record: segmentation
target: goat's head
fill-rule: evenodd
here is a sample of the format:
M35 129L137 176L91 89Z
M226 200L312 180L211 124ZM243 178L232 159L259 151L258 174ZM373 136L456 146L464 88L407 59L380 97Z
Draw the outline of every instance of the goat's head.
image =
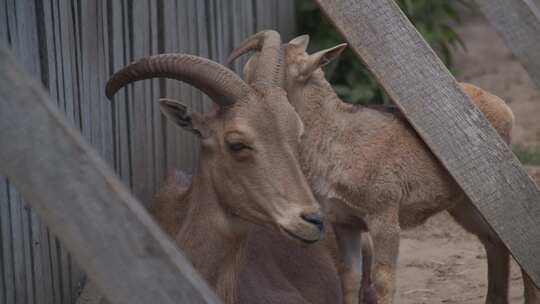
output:
M198 88L211 98L217 106L207 115L189 112L186 107L177 101L166 99L161 99L161 109L168 119L200 137L201 149L198 173L210 182L206 184L213 188L205 191L215 191L225 212L251 222L274 224L289 235L307 242L317 241L322 236L322 217L319 206L310 189L301 170L297 155L299 140L303 130L303 124L288 101L283 90L276 86L277 75L248 85L232 71L212 61L195 56L180 54L164 54L144 58L127 66L111 77L106 88L106 94L110 98L122 87L134 81L152 78L171 78L186 82Z
M268 39L263 39L270 33L278 34L272 31L262 31L248 38L238 47L233 50L227 60L229 65L238 57L248 52L252 51L256 52L248 61L244 66L243 74L248 83L254 82L260 73L268 73L266 60L268 49L272 50L278 48L280 51L269 54L278 56L277 60L283 67L284 74L281 78L281 86L289 94L302 90L306 83L311 79L314 74L318 74L320 80L325 78L321 69L319 69L341 54L342 51L346 48L347 44L343 43L333 47L310 54L306 53L309 42L309 35L304 35L298 36L289 42L278 47L271 45L272 41ZM263 55L265 58L261 59Z

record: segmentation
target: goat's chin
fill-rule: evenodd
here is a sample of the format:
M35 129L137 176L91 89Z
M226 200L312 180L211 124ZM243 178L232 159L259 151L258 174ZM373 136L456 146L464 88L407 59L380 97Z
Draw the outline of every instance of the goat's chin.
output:
M313 232L315 231L306 231L302 230L298 231L290 230L285 227L281 226L279 226L280 230L288 237L294 240L298 240L302 242L307 244L311 244L316 242L320 240L322 238L323 232L321 231Z

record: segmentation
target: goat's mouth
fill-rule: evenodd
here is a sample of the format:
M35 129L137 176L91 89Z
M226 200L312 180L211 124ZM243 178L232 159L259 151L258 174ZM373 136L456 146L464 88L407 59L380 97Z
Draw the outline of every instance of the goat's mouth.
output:
M320 240L322 235L322 231L314 238L308 238L301 236L298 234L291 231L286 228L282 227L280 227L287 235L294 239L299 240L303 242L308 244L312 244Z

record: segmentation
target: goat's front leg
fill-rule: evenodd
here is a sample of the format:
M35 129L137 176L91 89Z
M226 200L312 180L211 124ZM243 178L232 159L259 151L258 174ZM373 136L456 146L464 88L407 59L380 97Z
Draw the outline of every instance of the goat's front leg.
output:
M358 303L369 304L377 304L372 278L374 257L373 242L370 235L367 231L367 226L363 219L359 218L345 222L334 223L333 226L339 251L339 267L343 296L343 302L346 304L354 304Z
M360 298L359 303L366 304L377 304L377 301L374 284L373 283L374 261L374 247L372 238L370 232L363 232L362 235L362 281L360 293Z
M371 218L368 222L368 227L373 239L375 260L374 275L374 283L376 291L376 296L379 304L388 304L393 303L394 296L396 288L396 273L398 253L399 253L400 229L398 217L398 208L394 208Z
M339 270L343 296L343 304L358 304L359 302L360 287L362 282L363 261L362 256L362 234L365 230L353 225L338 223L334 223L333 226L338 247Z

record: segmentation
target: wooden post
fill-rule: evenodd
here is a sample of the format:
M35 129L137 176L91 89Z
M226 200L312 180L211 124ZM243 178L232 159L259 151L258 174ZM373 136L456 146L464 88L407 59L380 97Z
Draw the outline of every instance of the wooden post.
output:
M540 90L540 11L537 5L531 0L475 0L482 12L492 25L499 33L513 53L516 56L537 86Z
M147 213L144 207L137 201L98 155L82 138L79 132L68 125L64 117L60 114L39 84L25 75L14 64L15 60L4 47L0 45L0 173L7 175L41 218L60 239L97 286L112 303L135 304L222 303Z
M520 265L525 269L538 287L540 283L540 192L508 147L477 108L473 105L443 64L402 12L393 0L315 0L346 39L359 57L363 60L434 154L442 163L507 246Z

